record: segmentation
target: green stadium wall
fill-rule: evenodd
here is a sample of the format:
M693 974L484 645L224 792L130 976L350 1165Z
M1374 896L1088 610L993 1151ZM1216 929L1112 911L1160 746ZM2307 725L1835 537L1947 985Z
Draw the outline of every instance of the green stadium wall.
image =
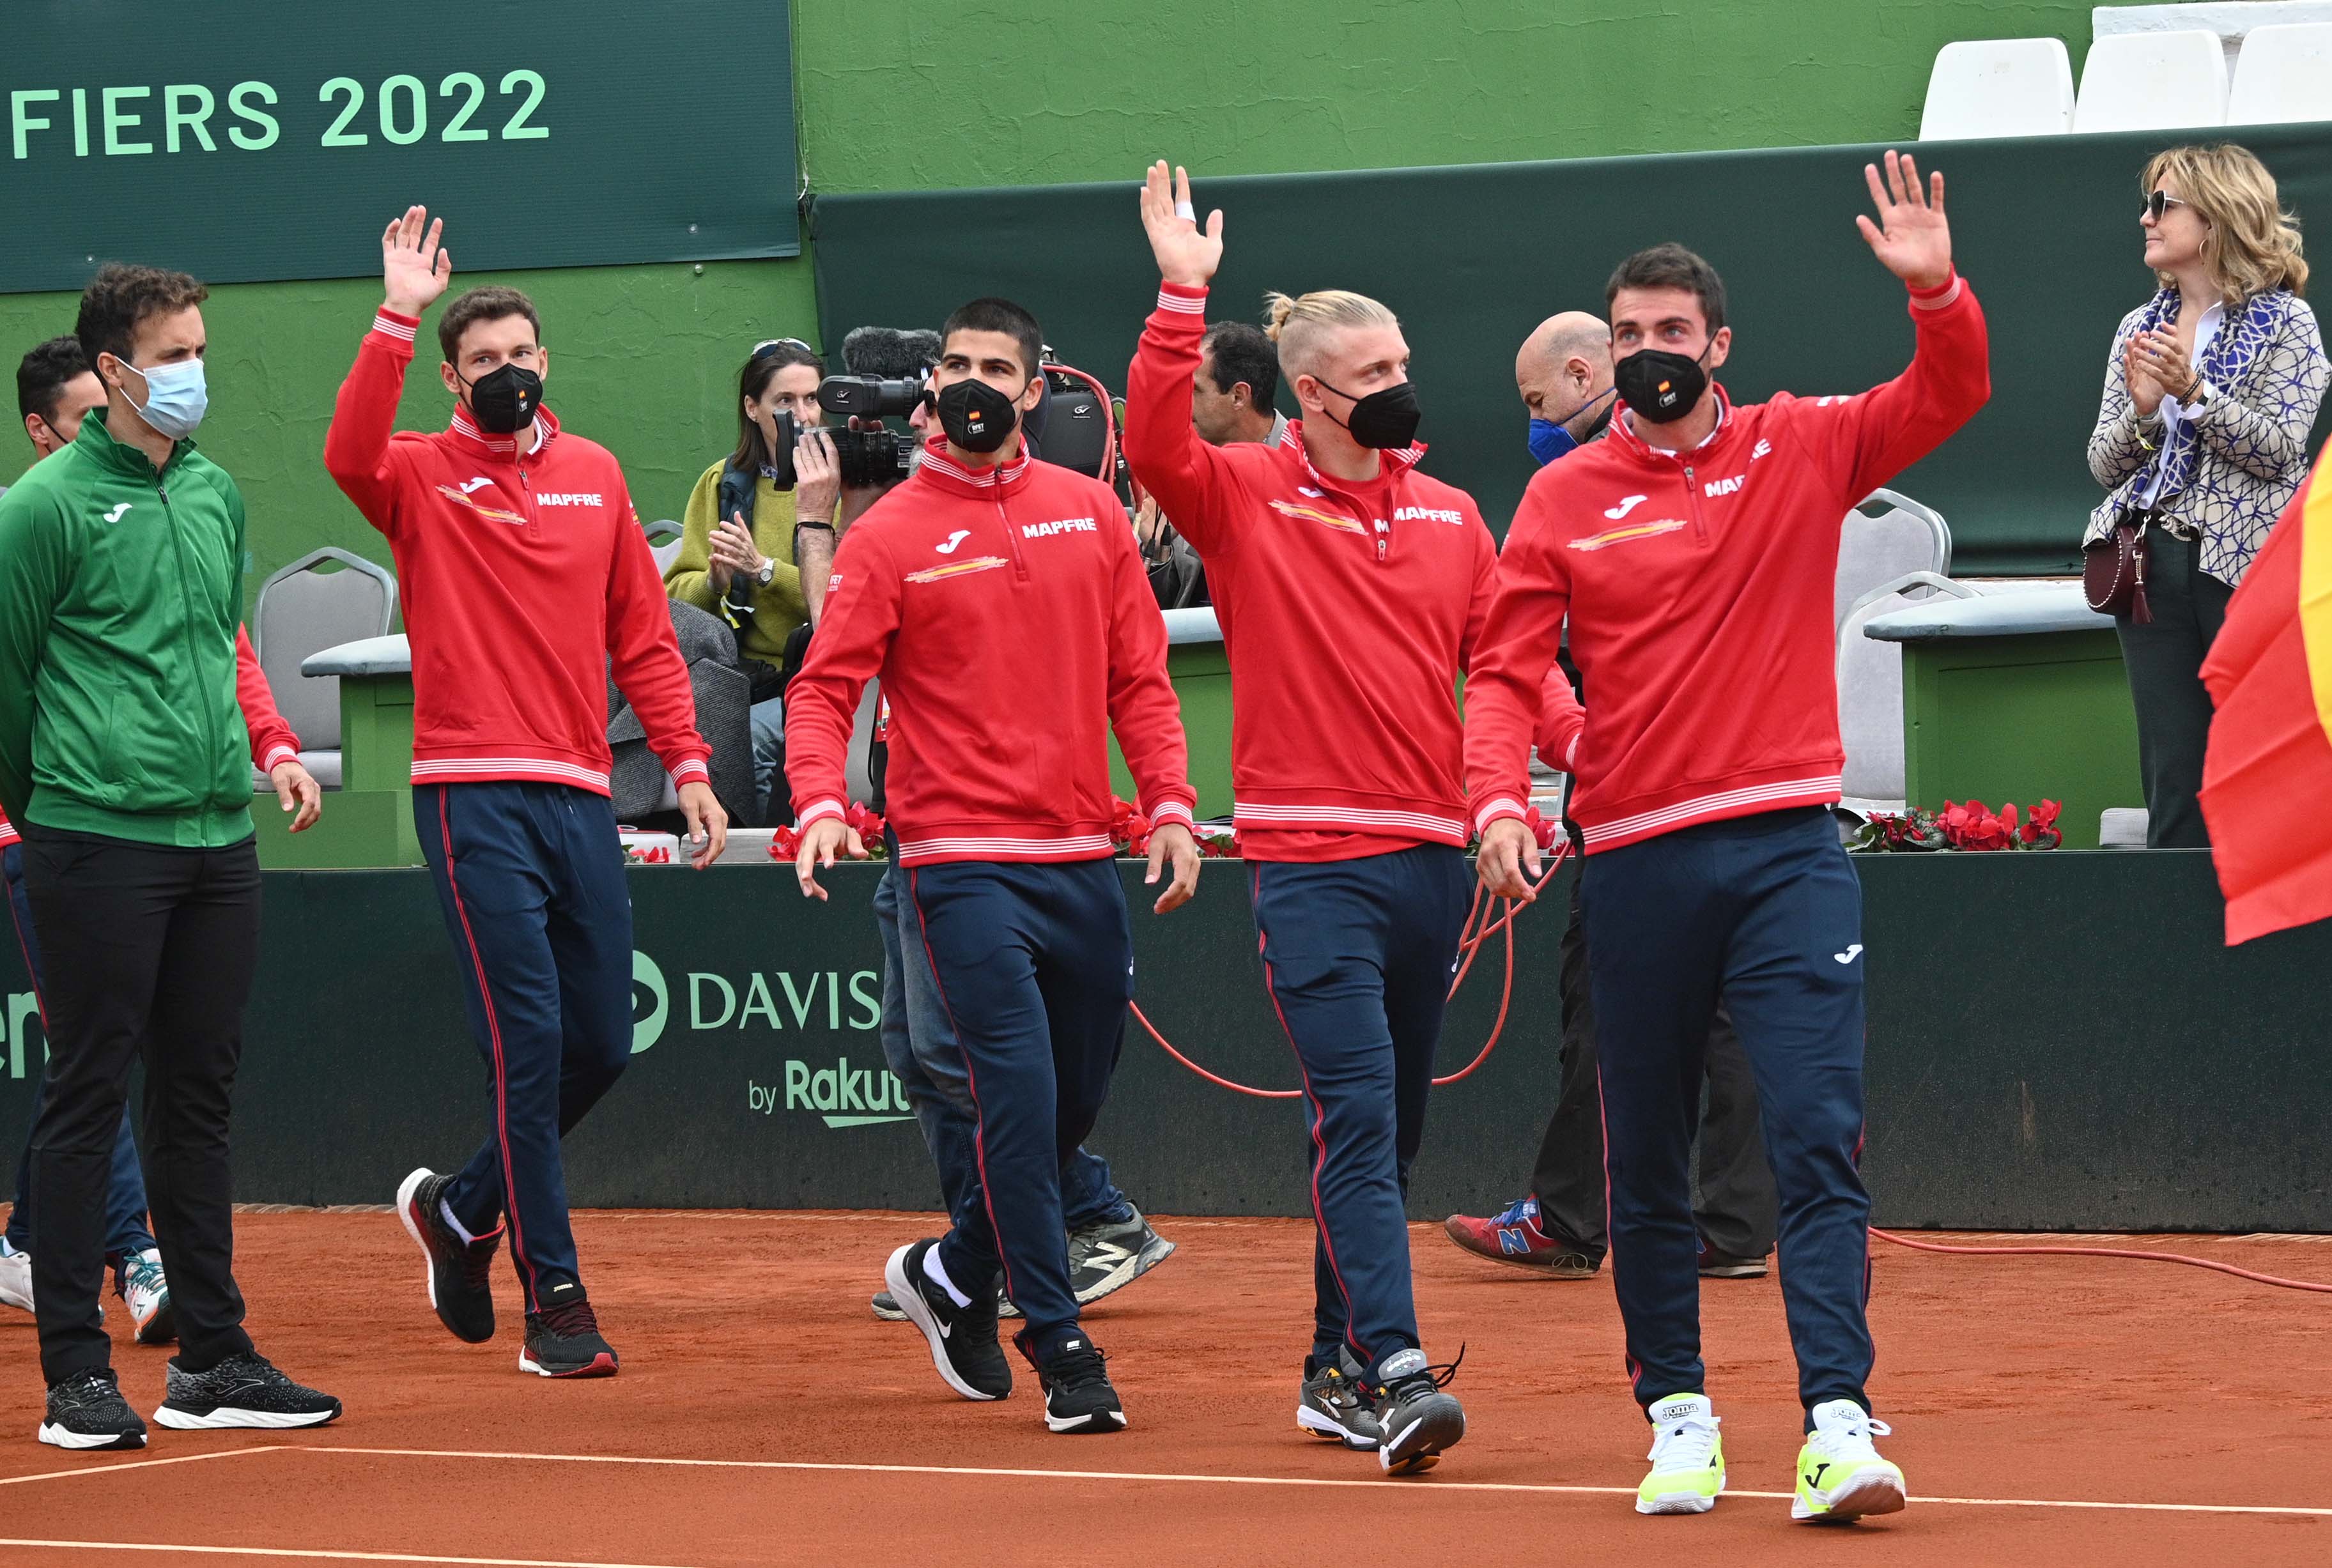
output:
M1934 52L1954 37L2057 34L2079 60L2089 37L2088 6L2066 0L1932 5L1842 0L1747 0L1662 10L1623 0L1549 6L1532 0L1286 0L1271 6L1197 0L1165 14L1042 0L934 8L795 0L794 21L802 171L812 190L847 193L1127 178L1152 156L1170 156L1216 175L1367 168L1850 142L1913 136ZM801 260L463 274L526 288L544 309L556 407L623 460L643 517L677 516L696 473L731 444L729 383L741 347L764 335L816 336L811 266ZM320 460L332 397L378 293L361 281L222 286L206 313L214 346L212 408L201 441L242 482L252 512L247 586L317 545L336 544L386 560L386 550L328 481ZM0 295L0 353L8 360L73 323L71 294ZM707 106L705 135L734 135L746 168L752 106ZM406 397L402 422L416 429L440 425L445 404L433 376ZM13 475L31 454L19 436L0 440L0 480ZM462 226L485 215L452 214L457 261Z

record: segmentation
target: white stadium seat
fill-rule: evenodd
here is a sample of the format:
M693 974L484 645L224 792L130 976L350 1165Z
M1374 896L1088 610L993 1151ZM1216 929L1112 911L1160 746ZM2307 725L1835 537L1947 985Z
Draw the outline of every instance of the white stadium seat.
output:
M1919 134L1922 141L2058 134L2071 129L2076 99L2069 55L2061 40L2050 37L1956 42L1945 45L1935 57L1926 98Z
M2259 124L2332 120L2332 23L2269 24L2252 29L2245 37L2236 65L2228 104L2228 124Z
M2216 33L2199 30L2098 36L2092 43L2084 67L2072 125L2077 133L2180 129L2222 125L2227 121L2228 76L2223 43Z

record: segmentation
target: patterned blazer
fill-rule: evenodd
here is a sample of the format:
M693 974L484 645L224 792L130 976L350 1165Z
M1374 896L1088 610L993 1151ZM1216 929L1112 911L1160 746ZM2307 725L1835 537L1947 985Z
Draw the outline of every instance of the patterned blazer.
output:
M2225 312L2218 338L2201 366L2213 393L2186 443L2164 440L2165 454L2188 472L2182 486L2165 485L2158 504L2162 522L2174 535L2201 541L2201 570L2231 586L2237 584L2308 472L2306 443L2332 373L2314 314L2298 296L2279 289ZM2122 356L2128 339L2146 326L2175 320L2178 295L2173 287L2124 317L2109 351L2101 410L2087 452L2092 475L2111 492L2091 515L2083 545L2106 538L2124 508L2143 492L2155 456L2140 440L2141 426L2127 389ZM2211 375L2221 366L2233 366L2223 384ZM2147 426L2148 438L2162 440L2161 426ZM2175 448L2191 443L2191 457Z

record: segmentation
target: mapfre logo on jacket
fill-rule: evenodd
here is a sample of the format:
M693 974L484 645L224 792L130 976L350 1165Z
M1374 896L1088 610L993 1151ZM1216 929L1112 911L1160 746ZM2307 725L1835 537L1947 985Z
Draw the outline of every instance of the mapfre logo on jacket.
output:
M539 506L550 507L590 506L598 507L605 505L602 492L546 492L536 493L533 498Z

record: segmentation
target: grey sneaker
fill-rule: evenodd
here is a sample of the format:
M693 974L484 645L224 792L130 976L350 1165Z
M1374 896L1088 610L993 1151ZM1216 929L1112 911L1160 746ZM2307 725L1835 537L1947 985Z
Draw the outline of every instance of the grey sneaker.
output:
M1163 1262L1177 1247L1159 1235L1137 1209L1126 1221L1100 1223L1072 1232L1068 1240L1068 1259L1073 1294L1080 1306L1088 1305L1117 1291Z
M1363 1372L1348 1351L1342 1348L1328 1364L1316 1367L1308 1356L1295 1417L1299 1428L1352 1449L1371 1451L1379 1447L1381 1431L1378 1420L1361 1388Z
M1458 1401L1443 1391L1458 1371L1458 1362L1441 1368L1429 1366L1421 1350L1405 1349L1381 1360L1368 1392L1381 1432L1376 1452L1386 1473L1399 1475L1420 1472L1437 1465L1440 1454L1464 1438L1467 1421Z
M172 1357L166 1370L166 1398L153 1418L159 1425L177 1429L305 1428L327 1423L342 1414L339 1400L297 1383L253 1351L232 1354L206 1371L193 1373L181 1369L178 1356Z

